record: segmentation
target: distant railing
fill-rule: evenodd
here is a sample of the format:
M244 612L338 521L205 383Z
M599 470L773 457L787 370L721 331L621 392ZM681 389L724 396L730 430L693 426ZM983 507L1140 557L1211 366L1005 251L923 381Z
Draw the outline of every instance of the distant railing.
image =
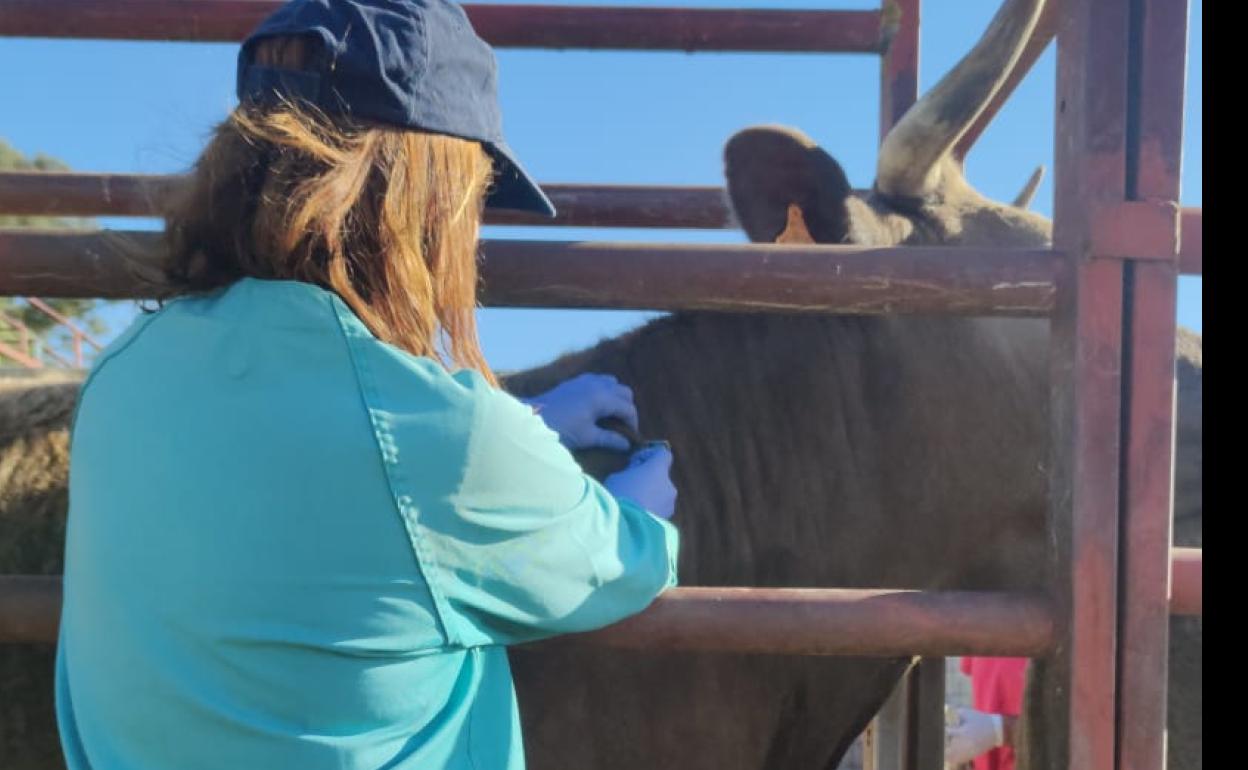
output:
M55 323L48 332L61 331L68 335L68 351L63 353L47 342L47 333L41 334L36 332L20 319L12 315L0 311L0 363L10 363L26 369L41 369L49 366L81 369L87 366L86 350L96 353L102 350L102 345L74 322L40 299L26 296L25 302Z

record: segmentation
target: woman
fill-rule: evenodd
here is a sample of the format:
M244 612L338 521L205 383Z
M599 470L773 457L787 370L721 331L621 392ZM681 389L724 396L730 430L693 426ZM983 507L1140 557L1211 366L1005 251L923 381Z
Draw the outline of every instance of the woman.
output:
M500 391L478 348L474 323L475 259L482 204L551 212L550 204L513 159L500 134L493 56L456 5L438 0L296 0L279 9L243 44L239 61L239 107L217 131L167 218L164 279L173 289L163 308L140 319L100 357L83 389L73 435L64 603L57 666L57 710L70 768L521 768L523 749L505 645L604 626L640 610L675 580L676 532L667 521L675 504L666 449L639 452L628 468L599 485L578 469L567 448L629 445L594 423L605 416L638 422L630 391L607 377L577 378L526 406Z

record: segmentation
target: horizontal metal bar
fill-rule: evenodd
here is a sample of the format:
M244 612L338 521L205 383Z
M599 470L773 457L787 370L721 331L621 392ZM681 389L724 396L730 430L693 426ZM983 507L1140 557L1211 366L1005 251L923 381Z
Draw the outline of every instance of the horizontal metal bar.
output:
M1047 250L1003 250L915 247L659 244L500 240L483 242L483 302L493 306L882 314L1045 315L1052 309L1057 255ZM154 295L156 288L137 279L117 248L119 238L153 247L160 234L148 232L74 232L0 229L0 296L135 298Z
M498 225L695 229L726 229L736 227L723 187L708 186L675 186L548 183L541 185L559 211L555 219L515 212L486 212L485 224ZM181 175L156 175L10 171L0 173L0 214L35 216L118 216L159 217L162 203L185 182ZM1202 208L1184 208L1181 213L1182 232L1179 258L1181 273L1198 275L1202 272L1201 253Z
M44 366L43 362L29 353L30 341L36 337L23 321L4 312L0 312L0 332L7 330L9 339L8 343L0 339L0 360L7 358L21 367L29 369L38 369Z
M1202 208L1178 208L1173 202L1133 201L1118 204L1100 211L1093 224L1091 252L1098 257L1171 262L1177 259L1180 273L1188 275L1202 275Z
M1171 613L1178 615L1203 615L1203 549L1193 548L1173 548L1172 552L1171 599Z
M613 49L701 51L881 53L884 41L879 10L755 10L533 5L469 5L464 6L477 33L494 47L562 49ZM276 0L0 0L0 36L215 42L239 42L281 3Z
M0 341L0 359L8 358L20 366L29 369L38 369L43 367L43 362L29 355L24 351L5 342Z
M1044 654L1052 643L1053 621L1048 605L1034 597L988 592L939 592L845 589L680 588L667 592L647 612L602 631L568 637L567 642L600 644L607 647L838 655L993 655L1026 656ZM0 576L0 642L55 641L61 596L60 576ZM1172 614L1197 615L1203 614L1203 550L1176 547L1172 551Z
M726 229L735 226L724 188L710 186L672 186L552 184L542 186L556 207L558 213L554 219L514 212L486 211L485 223L495 225L515 224L549 226L697 229Z
M555 219L513 212L487 212L486 224L517 224L554 226L723 229L731 226L731 217L724 188L709 186L665 186L568 184L542 185L559 212ZM0 214L39 216L161 216L163 204L186 182L183 176L78 173L66 172L0 172Z
M566 637L553 643L592 644L604 647L649 650L889 657L972 655L1038 657L1050 652L1055 640L1055 622L1049 602L1040 596L986 592L947 592L857 589L745 588L685 588L668 591L643 612L603 630Z
M1174 262L1179 252L1179 208L1175 203L1164 201L1128 201L1098 210L1092 220L1090 253L1095 257Z
M160 216L160 206L184 183L184 177L176 175L111 174L93 173L21 171L0 171L0 214L28 216Z
M1181 273L1191 275L1201 275L1203 271L1202 240L1203 226L1202 208L1182 208L1180 220L1180 233L1179 264Z
M38 297L28 297L25 301L61 326L69 330L73 336L85 342L99 352L104 347L88 333L79 327L76 322L63 315Z
M1054 641L1054 619L1047 601L1037 596L988 592L938 592L894 590L832 589L677 588L664 593L646 611L608 628L588 633L571 635L544 644L587 644L615 648L681 651L767 653L799 655L894 656L911 655L986 655L1039 656L1048 653ZM0 642L52 642L56 639L61 597L61 578L39 576L0 576Z

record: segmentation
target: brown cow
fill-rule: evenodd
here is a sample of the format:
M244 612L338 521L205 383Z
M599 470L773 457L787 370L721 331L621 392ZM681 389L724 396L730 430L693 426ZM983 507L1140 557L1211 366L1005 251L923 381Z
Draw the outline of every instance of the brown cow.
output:
M1040 320L798 317L678 314L510 382L520 392L533 393L579 371L609 371L634 386L647 434L671 438L677 456L685 584L725 585L882 586L976 589L1041 589L1048 456L1048 323ZM903 661L787 660L763 656L554 653L526 650L512 654L534 767L622 767L636 765L720 768L833 767L897 680ZM798 131L780 128L752 128L734 136L724 151L729 192L737 218L753 241L1043 247L1051 244L1051 222L1023 208L986 199L968 184L951 150L1009 76L1044 9L1041 0L1008 0L980 42L889 134L881 150L875 185L870 191L853 191L838 163ZM1177 544L1198 544L1201 524L1200 341L1181 331L1176 520ZM1170 696L1170 768L1201 767L1201 620L1174 620ZM1034 767L1056 767L1037 756Z
M681 500L676 519L683 533L682 583L708 585L896 587L1017 590L1038 588L1044 560L1048 449L1047 322L1016 319L839 317L679 313L507 381L517 394L532 394L577 372L610 372L632 385L641 410L643 434L672 441ZM893 687L908 661L897 659L803 659L783 657L575 651L527 648L511 653L532 768L637 768L744 769L833 768ZM971 189L947 151L1005 79L1040 10L1039 0L1009 0L975 50L911 111L884 144L874 191L853 192L837 162L794 130L752 129L733 138L725 153L730 194L740 222L755 241L810 238L828 243L1045 246L1051 227L1043 217L988 200ZM0 571L58 570L66 469L36 459L23 483L42 487L29 507L0 511L0 542L14 529L43 528L28 538L34 549L0 565ZM1180 432L1179 493L1179 511L1199 511L1199 341L1180 371L1197 385L1181 388ZM27 449L44 440L63 451L72 388L23 397L54 405L42 427L0 428ZM25 752L6 765L24 768L23 758L56 750L46 712L5 704L0 731L26 720ZM7 704L33 702L31 685L50 693L49 675L31 676L35 664L14 654L0 671ZM620 458L584 455L585 465L601 475ZM0 752L17 751L10 733L0 733ZM1176 760L1193 756L1175 745Z

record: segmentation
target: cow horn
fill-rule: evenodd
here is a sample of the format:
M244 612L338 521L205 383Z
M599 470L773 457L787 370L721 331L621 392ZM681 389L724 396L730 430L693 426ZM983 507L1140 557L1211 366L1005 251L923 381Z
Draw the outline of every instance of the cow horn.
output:
M908 198L927 198L936 193L941 183L940 172L941 161L989 103L996 91L1003 85L1029 39L1044 6L1044 0L1006 0L975 47L901 119L884 140L878 160L876 186L884 195Z
M1041 164L1035 170L1023 188L1015 198L1012 205L1016 207L1025 209L1029 207L1042 180L1045 174L1045 167Z

